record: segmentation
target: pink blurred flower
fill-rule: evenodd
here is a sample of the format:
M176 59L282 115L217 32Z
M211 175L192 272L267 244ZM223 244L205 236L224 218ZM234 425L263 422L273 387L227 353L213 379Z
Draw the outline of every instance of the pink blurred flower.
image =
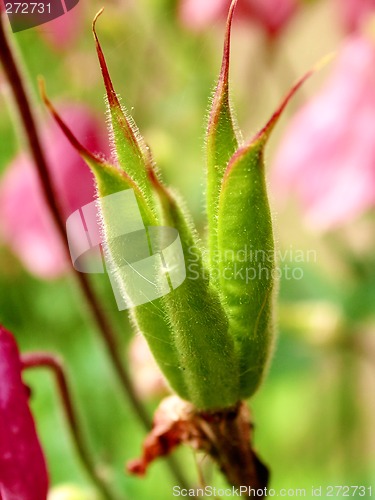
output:
M65 50L70 47L76 42L85 26L83 12L83 0L80 3L63 15L38 27L39 32L40 32L45 40L56 50Z
M55 278L66 272L71 265L66 259L63 247L48 211L32 161L23 153L16 157L7 170L0 185L0 235L4 243L8 244L30 272L42 278ZM92 174L57 126L52 120L48 120L42 131L42 142L48 159L53 180L66 218L74 211L95 199L94 181ZM109 154L106 134L91 111L83 106L72 105L61 108L61 114L78 138L90 150Z
M344 28L346 32L351 33L360 30L363 26L363 24L370 16L375 14L375 0L336 0L337 5L337 9L339 10Z
M299 3L295 0L241 0L236 7L238 17L258 24L268 35L271 38L278 36L291 19L297 10ZM180 17L182 21L188 28L200 30L206 28L219 19L225 19L229 9L230 4L230 0L181 0L180 7Z
M28 405L28 397L27 390L22 381L21 374L21 361L16 343L12 335L0 325L0 499L5 500L46 500L48 490L48 475L45 461L36 431L34 421Z
M344 45L328 82L318 95L309 102L293 119L287 131L276 156L273 175L273 185L276 193L286 195L294 191L302 204L303 210L309 224L318 229L327 230L344 223L361 214L375 205L375 46L370 40L354 35L346 41Z

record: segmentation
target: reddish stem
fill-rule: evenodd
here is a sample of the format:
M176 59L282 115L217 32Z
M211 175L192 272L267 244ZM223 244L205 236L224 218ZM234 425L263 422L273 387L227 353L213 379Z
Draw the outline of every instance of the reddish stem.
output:
M63 364L59 358L49 353L40 352L36 353L26 354L21 356L21 360L23 369L36 368L45 368L51 371L54 376L61 401L77 452L81 459L82 463L91 479L106 500L114 500L115 498L106 484L97 472L89 451L85 444L71 395Z

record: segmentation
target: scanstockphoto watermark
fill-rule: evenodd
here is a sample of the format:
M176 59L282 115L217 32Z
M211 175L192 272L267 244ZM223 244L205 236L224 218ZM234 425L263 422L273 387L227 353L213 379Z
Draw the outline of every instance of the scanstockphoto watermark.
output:
M278 490L266 487L262 488L253 488L249 486L245 486L221 488L208 485L202 488L194 488L188 489L178 486L174 486L172 490L174 497L212 497L216 498L218 497L222 498L227 497L248 497L263 498L267 496L270 497L298 497L302 498L307 496L307 490L304 488L283 488Z
M216 279L233 280L239 280L249 283L253 281L260 280L266 281L271 280L278 280L282 278L286 280L302 280L304 276L304 265L312 263L316 263L318 258L316 250L312 249L305 250L297 249L290 245L288 249L271 249L267 250L254 248L251 244L237 250L227 250L223 252L216 251L211 257L211 263L210 276ZM199 255L197 247L189 247L186 258L187 270L187 278L194 280L204 277L209 278L201 275L207 271L202 270L199 260Z
M374 492L372 486L360 485L337 485L313 486L310 488L284 488L278 489L265 487L256 489L250 486L246 486L219 488L208 485L202 488L194 488L188 489L177 486L173 486L172 493L174 497L218 497L222 498L229 497L253 497L257 498L274 497L283 497L281 498L292 497L303 498L310 497L324 498L331 497L339 498L348 497L364 497L368 498L372 497Z

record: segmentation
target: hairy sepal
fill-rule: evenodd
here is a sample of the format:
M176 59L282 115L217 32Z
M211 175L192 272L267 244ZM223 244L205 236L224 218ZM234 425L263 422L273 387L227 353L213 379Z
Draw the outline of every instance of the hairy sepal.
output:
M122 262L116 262L122 258L121 243L118 238L112 238L111 228L113 221L106 210L106 204L101 202L102 198L130 189L134 191L145 226L152 226L158 224L155 216L148 206L143 194L133 179L117 167L110 164L98 156L93 154L83 147L59 115L45 94L43 85L41 85L41 92L47 106L66 137L88 165L95 176L99 200L102 229L106 243L106 255L112 260L111 265L118 267L117 280L123 280L121 273ZM178 352L175 345L175 336L170 326L164 302L160 298L133 308L130 313L134 325L145 337L156 360L172 389L183 399L189 399L189 395L187 390ZM125 281L122 288L126 289Z
M211 410L229 407L237 403L239 399L238 369L233 340L228 332L228 321L216 289L211 285L208 270L204 265L198 239L191 223L173 194L151 174L152 180L159 198L163 224L175 227L178 231L182 242L186 268L186 277L185 282L163 299L175 336L176 349L179 353L181 364L190 401L200 410Z
M116 156L122 170L126 172L136 183L143 194L149 206L153 209L155 204L155 200L147 174L148 148L136 125L123 105L121 105L119 98L115 91L101 46L96 31L96 24L98 17L102 14L103 10L102 8L95 17L92 26L99 61L106 91L106 95L109 115L110 130Z
M218 251L215 264L218 268L219 282L223 303L229 319L229 330L235 341L240 370L240 397L245 398L251 396L260 385L271 355L274 335L273 317L276 282L274 241L271 215L266 186L264 162L264 150L271 133L290 99L312 73L310 70L289 92L263 129L246 145L238 149L229 162L222 180L218 208Z
M237 1L238 0L234 0L231 5L227 22L221 71L212 102L209 118L206 141L207 183L207 208L209 252L211 266L215 264L215 255L218 249L217 240L218 208L218 203L222 180L229 161L232 156L238 148L238 143L236 131L236 125L234 121L229 98L229 71L231 30L234 11ZM215 276L213 281L217 282Z

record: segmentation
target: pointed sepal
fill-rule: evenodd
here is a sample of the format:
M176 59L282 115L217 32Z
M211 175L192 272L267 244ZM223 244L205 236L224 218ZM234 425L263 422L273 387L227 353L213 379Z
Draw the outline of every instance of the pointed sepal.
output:
M209 117L206 139L207 184L207 208L210 262L214 266L214 259L217 252L217 232L218 210L218 202L222 179L229 160L238 147L237 130L230 103L229 92L229 74L231 31L234 12L238 0L233 0L229 12L227 21L221 70L219 78L212 102Z
M140 133L138 128L123 105L121 105L119 98L115 91L105 58L96 30L96 25L98 18L103 12L102 8L94 18L92 27L98 58L101 69L106 92L110 121L110 131L119 165L136 183L143 194L149 206L153 209L154 203L154 199L150 183L146 172L148 157L148 148Z

